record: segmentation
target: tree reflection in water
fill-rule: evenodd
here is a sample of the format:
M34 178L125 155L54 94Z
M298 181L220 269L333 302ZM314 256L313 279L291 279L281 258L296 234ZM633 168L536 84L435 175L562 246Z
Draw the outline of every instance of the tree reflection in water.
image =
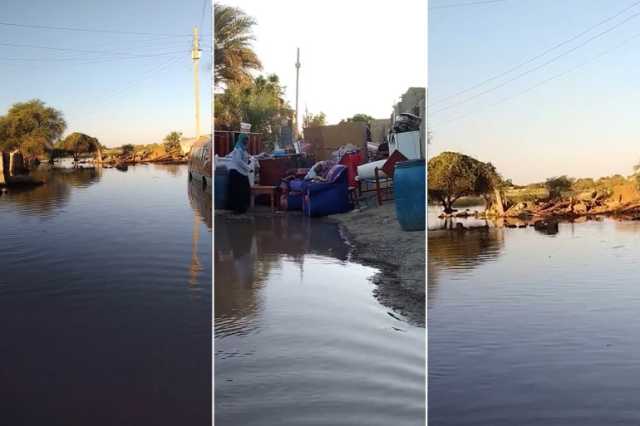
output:
M2 198L3 202L10 202L17 205L21 214L44 217L56 214L68 201L73 188L86 188L100 181L102 174L102 168L54 168L42 167L31 173L34 178L45 182L44 185L26 188L13 188Z
M439 283L439 276L444 270L467 272L486 262L494 260L500 255L504 248L504 229L491 227L463 230L441 230L428 232L427 261L428 277L427 281L428 291L428 304L435 300Z

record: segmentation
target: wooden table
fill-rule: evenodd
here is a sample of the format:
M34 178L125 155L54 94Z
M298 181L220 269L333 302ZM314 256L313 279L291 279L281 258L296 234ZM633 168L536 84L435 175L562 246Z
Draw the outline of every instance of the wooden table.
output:
M270 205L272 210L275 210L276 205L277 193L278 187L274 186L254 185L251 189L251 193L250 204L251 208L255 208L255 196L262 195L268 195L270 199Z

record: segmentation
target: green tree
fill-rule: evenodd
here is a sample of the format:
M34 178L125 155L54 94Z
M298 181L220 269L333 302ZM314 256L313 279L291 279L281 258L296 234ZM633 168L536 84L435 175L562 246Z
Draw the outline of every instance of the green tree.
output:
M164 142L164 146L167 153L177 153L181 152L180 141L182 137L182 133L180 132L173 131L166 136L165 135Z
M358 113L360 114L356 114L350 118L345 119L341 120L341 123L348 122L363 122L367 124L370 124L374 119L373 117L366 114Z
M596 185L595 181L591 178L579 178L573 182L572 189L579 191L584 191L594 189Z
M553 177L546 180L545 185L546 188L549 193L549 199L556 199L561 197L563 192L569 191L572 187L573 181L565 175L557 177Z
M325 113L321 112L317 114L310 113L306 111L303 117L303 128L318 127L326 125L326 117Z
M502 181L494 166L490 163L485 163L463 154L452 152L444 152L428 161L428 190L429 198L437 200L441 203L446 214L453 212L453 204L460 198L464 196L479 195L487 197L492 193L496 196L496 200L502 209L502 201L499 191Z
M243 84L250 83L253 79L250 71L262 69L262 65L252 48L251 43L254 38L252 31L256 21L238 8L215 3L214 8L214 57L216 58L214 68L214 83L216 87L222 84L228 86L233 83Z
M52 153L54 149L47 149L47 142L45 138L37 133L33 133L26 136L22 138L22 141L18 148L24 156L25 160L31 160L43 155L47 153L47 152Z
M215 128L239 129L241 122L251 123L253 132L262 133L264 141L273 141L279 134L283 120L292 119L293 111L284 99L284 89L280 84L278 75L272 74L267 76L259 76L253 80L251 84L242 85L234 83L229 85L222 93L214 94Z
M20 102L13 104L5 116L0 116L0 151L7 151L15 149L24 149L28 151L28 155L36 156L53 149L53 143L60 138L66 128L66 123L61 112L47 105L40 100L34 99L26 102Z
M126 145L122 145L121 148L123 154L130 154L134 152L135 148L133 144L124 144Z
M74 132L59 142L56 147L72 154L75 162L78 162L81 154L95 153L97 158L101 161L101 146L97 138L78 132Z

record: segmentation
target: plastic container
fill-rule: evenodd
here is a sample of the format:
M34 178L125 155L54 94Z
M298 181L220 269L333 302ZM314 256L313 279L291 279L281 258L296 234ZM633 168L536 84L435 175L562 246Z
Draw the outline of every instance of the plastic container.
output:
M364 164L357 166L357 175L360 180L369 179L375 179L375 169L376 167L381 171L380 176L387 177L382 170L382 166L386 163L387 159L382 159L384 160L380 160Z
M350 187L356 187L357 183L356 179L358 166L362 164L362 157L360 151L354 151L345 154L339 162L347 167L348 179L348 183Z
M396 164L394 172L394 193L396 208L396 215L402 229L406 231L412 231L425 230L426 192L425 160L409 160L411 161L400 162Z
M227 209L228 176L228 171L226 167L222 166L216 166L215 170L214 189L214 209Z

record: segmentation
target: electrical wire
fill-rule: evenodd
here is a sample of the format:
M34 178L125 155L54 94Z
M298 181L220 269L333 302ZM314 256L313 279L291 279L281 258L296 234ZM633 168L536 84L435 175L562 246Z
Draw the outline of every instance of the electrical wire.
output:
M179 34L144 32L128 31L97 29L73 27L66 27L42 25L25 24L21 24L9 22L4 22L0 21L0 26L7 26L23 28L40 29L66 31L83 32L104 33L111 34L134 35L148 35L170 37L190 37L190 34Z
M0 42L0 46L14 47L21 48L31 48L61 51L79 52L81 53L106 54L117 55L125 57L148 57L165 55L169 55L179 53L184 53L184 50L170 52L147 54L133 54L125 52L117 51L96 50L92 50L69 48L65 48L50 46L45 46L26 44L22 44L6 43Z
M577 50L594 40L614 30L634 18L640 15L640 11L634 14L629 16L617 24L587 39L583 42L541 64L533 68L527 70L517 75L516 76L490 88L467 98L459 102L454 103L448 106L437 109L431 114L433 115L448 110L457 106L465 104L479 97L494 91L505 86L506 85L521 78L522 77L538 70Z
M595 61L623 47L631 41L640 37L640 33L639 33L624 40L620 43L611 48L604 50L599 54L575 66L541 81L517 93L502 99L487 108L493 108L527 93L552 81L562 77ZM475 110L446 121L438 127L443 127L455 122L468 118L475 114Z
M636 6L640 4L640 1L636 1L613 15L604 19L571 37L553 46L505 71L488 78L472 86L452 94L440 99L436 99L431 102L431 105L436 105L478 88L489 82L493 81L503 76L507 75L520 68L531 63L553 51L571 42L576 40L586 34L623 14Z
M441 9L454 8L468 6L474 6L479 5L497 3L501 3L509 0L482 0L480 1L476 1L456 3L439 5L429 6L428 9L431 10L437 10Z

